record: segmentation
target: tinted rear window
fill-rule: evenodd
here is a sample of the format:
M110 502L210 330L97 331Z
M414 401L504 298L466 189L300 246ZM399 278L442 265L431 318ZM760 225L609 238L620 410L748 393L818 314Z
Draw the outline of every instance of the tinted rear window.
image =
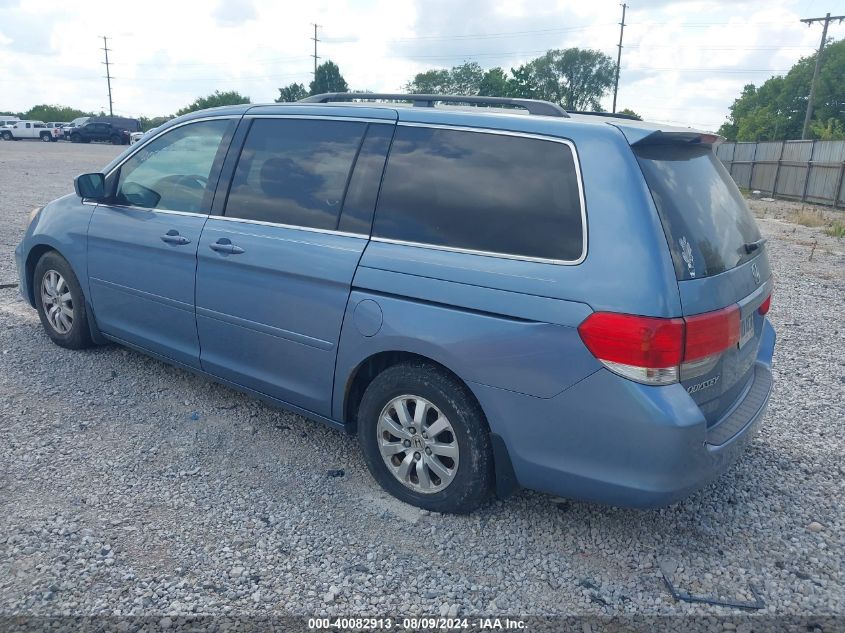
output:
M286 119L258 119L253 122L247 137L234 174L225 212L227 216L303 227L336 230L348 177L366 127L364 122Z
M695 146L654 145L635 148L635 152L654 200L668 241L677 278L683 280L712 276L729 270L753 258L756 254L747 254L744 244L758 241L760 237L759 229L741 194L728 173L709 147Z
M575 163L570 147L563 143L510 135L418 127L399 126L391 148L375 218L373 235L385 238L478 251L570 261L579 259L583 249L582 217Z

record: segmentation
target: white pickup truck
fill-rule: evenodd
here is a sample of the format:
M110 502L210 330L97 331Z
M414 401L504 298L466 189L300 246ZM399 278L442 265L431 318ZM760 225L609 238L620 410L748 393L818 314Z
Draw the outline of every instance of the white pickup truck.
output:
M45 142L55 142L62 136L61 129L55 128L47 128L45 123L40 121L25 121L21 120L0 128L0 137L4 140L39 139Z

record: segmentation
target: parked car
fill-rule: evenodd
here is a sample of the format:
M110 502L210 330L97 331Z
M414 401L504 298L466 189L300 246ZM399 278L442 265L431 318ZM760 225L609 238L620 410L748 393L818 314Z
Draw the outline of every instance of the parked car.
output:
M65 140L70 140L70 137L73 131L85 124L92 118L84 115L84 117L79 117L75 119L66 125L62 128L62 132Z
M163 125L149 140L122 154L101 171L77 177L75 192L36 210L16 253L22 295L38 312L46 334L60 346L76 349L113 341L202 374L338 429L356 434L371 474L387 491L406 502L437 512L465 512L521 486L566 497L637 507L667 504L696 490L722 472L740 455L761 422L771 390L775 332L767 319L773 283L767 248L741 194L711 149L719 137L694 130L608 117L569 114L549 102L497 98L358 94L312 96L305 103L233 106L188 114ZM330 103L354 99L405 99L425 108L391 103ZM489 106L459 109L432 105L452 101Z
M0 136L4 140L40 139L45 142L54 142L60 138L60 130L47 128L45 123L38 121L17 121L10 125L4 126L0 132Z
M49 122L45 125L49 128L55 128L60 129L67 125L69 123L65 122Z
M19 118L6 115L0 115L0 128L13 125L20 120Z
M83 125L75 128L70 133L70 140L74 143L89 143L93 141L105 142L109 142L115 145L129 144L129 132L108 122L99 122L89 121Z
M131 145L139 141L146 136L154 134L158 128L152 128L144 132L139 131L130 133L130 139L129 143Z

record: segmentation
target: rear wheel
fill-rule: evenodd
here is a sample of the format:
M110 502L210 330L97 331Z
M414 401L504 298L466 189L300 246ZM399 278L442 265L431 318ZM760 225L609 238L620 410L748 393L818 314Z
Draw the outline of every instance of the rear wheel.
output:
M51 140L51 135L48 133L43 133L39 136L43 143L44 142L50 142Z
M382 487L398 499L419 507L437 512L464 513L474 510L489 497L493 480L493 464L489 433L483 414L464 385L442 369L422 363L408 363L390 367L375 378L365 391L359 410L358 423L358 436L369 471Z
M45 332L58 345L71 349L81 349L89 347L93 344L91 340L84 297L79 283L68 262L58 253L51 251L42 256L36 265L33 277L33 285L37 310Z
M121 145L122 143L122 138L118 135L114 134L116 135L112 135L110 140L113 145Z

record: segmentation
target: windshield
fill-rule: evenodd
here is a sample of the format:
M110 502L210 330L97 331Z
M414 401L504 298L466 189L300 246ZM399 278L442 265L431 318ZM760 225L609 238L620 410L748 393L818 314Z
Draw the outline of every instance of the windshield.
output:
M677 278L683 280L712 276L729 270L753 258L757 253L748 253L744 245L760 240L759 230L739 190L709 146L653 145L633 148L654 200L668 241Z

